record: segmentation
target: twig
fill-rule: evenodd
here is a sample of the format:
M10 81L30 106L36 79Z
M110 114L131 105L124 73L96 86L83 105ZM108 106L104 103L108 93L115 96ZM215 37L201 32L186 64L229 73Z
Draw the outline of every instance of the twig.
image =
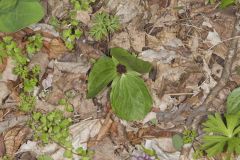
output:
M228 81L231 73L231 70L233 62L237 54L239 46L238 44L239 44L238 38L233 38L236 37L240 37L240 16L239 9L236 13L236 18L232 34L231 44L229 50L228 48L228 53L226 59L225 58L225 63L221 77L217 84L211 91L203 103L199 106L197 110L193 111L192 115L187 119L187 125L190 125L195 117L200 115L205 115L207 112L207 106L208 108L211 104L213 100L224 87Z

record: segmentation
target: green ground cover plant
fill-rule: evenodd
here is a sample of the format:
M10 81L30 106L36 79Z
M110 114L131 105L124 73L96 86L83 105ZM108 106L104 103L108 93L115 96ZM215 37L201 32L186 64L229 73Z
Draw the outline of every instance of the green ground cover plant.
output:
M88 98L93 98L101 91L111 82L111 88L110 99L112 108L116 115L123 119L130 121L143 119L146 115L151 109L152 103L152 99L150 94L143 80L139 76L144 73L147 73L151 70L152 66L150 63L139 59L127 51L121 48L111 48L111 54L112 58L105 56L100 58L94 65L90 73L88 80Z
M226 159L230 159L234 154L240 154L240 104L240 98L239 100L240 92L240 88L236 88L236 89L232 91L229 95L227 99L227 111L228 112L223 115L218 114L220 113L215 113L215 115L209 115L207 121L203 123L205 134L202 139L203 141L202 150L204 150L207 154L210 157L218 155L221 153L226 153L227 155Z
M40 51L43 46L43 36L42 38L41 34L38 34L28 37L28 44L26 45L26 49L27 53L31 55L39 51Z
M93 18L93 25L90 30L90 32L89 32L92 37L97 40L101 40L107 37L109 33L110 34L113 33L120 29L120 25L119 18L117 16L109 15L109 14L105 12L100 12L102 13L97 13Z

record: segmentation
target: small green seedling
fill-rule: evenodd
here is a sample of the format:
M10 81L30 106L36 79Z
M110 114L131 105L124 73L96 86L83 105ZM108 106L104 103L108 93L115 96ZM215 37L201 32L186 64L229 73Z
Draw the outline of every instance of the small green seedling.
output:
M77 148L75 152L79 155L80 155L82 160L92 160L94 155L94 151L88 150L86 150L81 147Z
M39 65L35 65L30 71L26 66L19 65L14 68L14 73L20 77L23 82L23 88L25 93L29 93L33 91L38 82L38 78L37 78L41 70Z
M74 111L73 107L70 103L67 98L64 98L60 99L58 103L60 104L58 105L63 105L64 106L66 111L69 112L73 112Z
M34 35L28 38L28 43L26 47L27 53L31 55L35 53L40 51L43 46L43 36L42 38L41 34L37 34L35 35Z
M89 10L90 8L90 3L92 3L96 1L94 0L70 0L70 1L72 5L75 10Z
M155 150L146 148L142 146L143 150L144 153L151 157L154 157L154 160L160 160Z
M30 122L30 126L34 131L34 137L36 140L40 140L44 143L42 144L47 144L53 141L58 143L66 147L71 149L72 147L69 137L70 136L69 131L69 127L72 123L72 121L70 118L66 118L64 117L62 112L60 111L55 111L45 114L43 114L39 112L34 112L32 116L32 121Z
M88 92L87 94L88 98L93 98L109 84L111 83L111 87L112 89L110 95L111 105L113 110L117 116L128 121L137 120L142 120L151 109L152 105L152 98L143 80L139 76L144 73L147 73L151 70L152 66L150 63L139 59L127 51L121 48L112 48L111 51L112 58L106 57L101 57L94 65L90 73L88 80Z
M25 56L22 55L21 50L17 45L18 44L14 41L12 37L8 36L4 37L3 36L3 40L0 43L0 62L2 63L3 58L5 58L9 56L10 57L14 60L15 60L16 63L22 65L26 65L26 64L28 60Z
M102 12L103 13L98 13L94 16L93 21L93 25L91 29L90 30L90 35L97 40L101 40L107 37L109 33L113 33L120 29L120 25L119 18L116 16L109 15L108 13Z
M196 149L193 154L193 160L197 160L203 157L203 151L200 149Z
M19 109L25 112L28 112L33 110L36 101L35 96L32 96L32 90L33 92L35 86L37 85L38 81L37 77L40 72L40 66L36 65L30 71L27 66L26 67L28 61L27 57L23 55L21 50L17 45L17 44L13 39L12 37L8 36L7 36L2 39L4 40L0 42L0 61L4 58L9 56L15 61L16 65L16 66L13 71L17 75L18 75L23 82L23 91L20 95L20 100Z
M36 103L36 97L28 94L22 93L20 95L20 101L19 108L20 110L25 112L29 112L33 110Z
M191 130L187 129L183 131L183 140L184 144L192 143L197 136L197 132L195 130Z
M83 33L82 32L80 29L70 28L68 29L67 29L63 31L63 35L62 36L66 46L69 50L73 50L75 45L75 41L81 37Z
M70 20L64 21L63 21L61 25L64 26L65 26L65 28L62 33L62 37L64 41L66 46L69 50L73 50L75 46L76 40L78 39L82 36L83 32L82 31L79 27L80 24L79 21L76 20L76 12L74 11L72 12L70 12L69 19Z

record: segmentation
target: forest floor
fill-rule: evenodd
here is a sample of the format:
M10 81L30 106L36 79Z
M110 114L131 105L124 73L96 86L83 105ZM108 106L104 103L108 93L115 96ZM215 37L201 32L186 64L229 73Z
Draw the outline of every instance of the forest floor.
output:
M81 22L83 34L77 41L73 50L67 49L61 36L61 30L56 29L50 21L52 17L63 19L69 12L70 5L67 0L43 0L43 5L46 11L46 15L42 21L18 32L10 34L0 33L1 38L7 35L12 36L21 49L26 47L26 38L39 32L43 37L44 42L41 51L33 55L30 59L29 66L37 64L41 67L40 80L34 91L37 98L35 109L44 113L48 113L58 109L63 111L65 116L73 120L70 130L74 147L82 146L83 148L94 152L94 160L138 160L142 159L179 160L192 160L200 144L203 133L201 123L206 120L208 114L217 112L224 113L226 109L226 99L230 92L240 84L240 59L239 55L233 57L233 62L227 58L231 41L240 37L232 37L234 26L236 9L232 7L223 10L218 8L219 3L212 4L206 4L205 0L99 0L93 3L91 11L79 11L76 18ZM142 121L128 122L117 117L111 109L109 97L109 87L92 99L86 99L88 74L95 61L113 47L120 47L135 53L140 58L153 64L153 68L150 73L142 76L153 98L153 107L151 111ZM22 85L21 81L12 71L15 66L10 58L6 58L0 66L1 75L0 84L0 156L7 155L19 160L33 160L40 155L49 155L55 160L63 160L64 147L55 143L44 145L33 138L33 131L29 126L29 119L32 114L19 111L18 106L20 102L20 92ZM110 35L108 40L96 41L88 33L93 15L102 11L108 12L119 17L121 24L121 29ZM186 144L178 151L173 145L172 137L177 134L181 135L186 130L195 132L196 136L191 142ZM67 101L73 108L74 112L65 112L65 105L58 102L67 97ZM77 155L73 154L74 159L82 159ZM203 155L202 159L211 159Z

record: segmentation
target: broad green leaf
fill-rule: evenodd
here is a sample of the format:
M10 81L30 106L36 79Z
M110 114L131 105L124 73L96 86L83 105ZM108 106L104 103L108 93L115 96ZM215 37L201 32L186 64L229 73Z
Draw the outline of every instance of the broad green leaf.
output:
M144 118L146 115L151 109L152 103L152 99L150 95L146 86L145 85L143 80L137 76L127 73L115 78L112 84L112 90L110 95L111 103L113 110L117 116L128 121L136 120L140 120Z
M227 99L227 112L228 114L232 114L236 113L240 111L240 88L236 88L238 89L233 90L230 94Z
M183 139L180 135L177 134L172 137L172 141L173 145L176 150L180 150L184 144Z
M150 72L150 71L152 67L151 63L142 60L136 57L131 54L126 50L122 48L112 48L111 50L111 54L119 63L124 65L128 68L137 72L142 73L146 73Z
M18 0L17 4L15 8L8 11L9 12L0 13L0 31L3 32L14 32L19 30L32 24L37 22L41 20L44 15L44 11L43 8L38 0Z
M8 11L15 8L17 3L17 0L0 0L0 14Z
M234 4L235 4L235 0L221 0L220 8L222 8L222 9Z
M113 62L111 58L107 57L102 57L95 63L90 73L88 80L88 92L87 97L90 98L94 97L95 96L102 90L117 76L116 67Z

